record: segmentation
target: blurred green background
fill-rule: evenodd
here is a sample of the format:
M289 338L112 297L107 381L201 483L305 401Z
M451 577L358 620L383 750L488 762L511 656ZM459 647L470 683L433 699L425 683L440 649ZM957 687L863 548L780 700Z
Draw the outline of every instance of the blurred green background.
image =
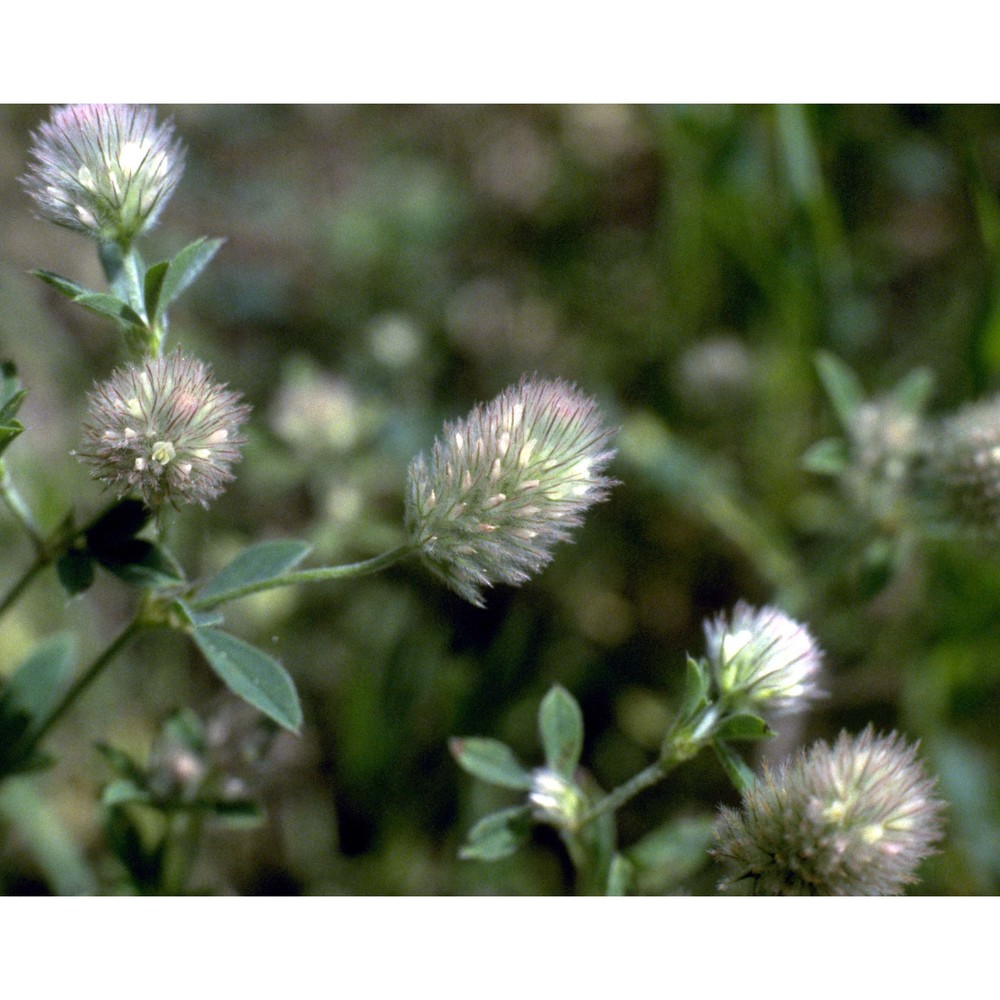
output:
M875 396L920 365L937 376L931 410L943 413L996 388L1000 354L1000 112L996 107L164 106L189 148L186 174L157 227L140 245L146 260L163 259L200 235L227 237L220 255L172 312L171 334L253 402L254 416L237 481L211 511L185 510L175 544L190 574L208 574L255 539L298 536L315 544L317 564L364 559L400 542L406 465L451 420L529 372L570 379L597 398L621 432L612 474L622 481L544 573L519 590L497 588L480 611L440 588L415 562L370 579L267 594L230 606L227 626L279 656L298 682L308 719L301 738L278 736L265 759L242 777L266 803L268 822L256 831L210 831L195 879L207 891L252 894L545 894L572 891L572 871L554 834L539 829L528 849L498 864L458 861L457 850L474 820L518 797L477 784L454 765L445 745L452 734L503 738L532 766L541 761L534 719L540 697L557 681L581 700L587 728L584 763L610 789L650 761L679 695L685 652L702 652L701 621L738 600L776 604L807 622L826 652L828 698L811 714L783 722L768 757L870 722L917 739L949 805L944 851L923 865L918 894L992 894L1000 888L1000 615L1000 576L994 547L939 539L908 549L888 570L871 562L888 527L870 522L800 460L807 446L837 429L813 365L819 348L845 359ZM30 393L22 414L28 430L7 453L9 467L47 526L72 502L85 518L105 502L74 458L88 388L125 357L112 327L67 303L27 272L39 266L103 288L91 242L36 219L18 181L42 106L0 108L0 355L13 358ZM92 745L101 739L143 758L166 715L188 704L236 740L245 725L196 653L175 635L148 635L121 657L52 737L59 764L40 777L0 845L0 888L9 893L112 889L122 880L99 827L96 800L110 773ZM640 881L645 892L713 893L718 873L701 852L702 820L736 797L708 753L619 813L620 844L630 846L669 819L688 819L694 846ZM51 570L0 627L0 671L9 672L45 635L78 630L81 659L98 651L127 619L136 594L105 575L87 597L67 603ZM0 519L0 581L5 589L32 557L5 513Z

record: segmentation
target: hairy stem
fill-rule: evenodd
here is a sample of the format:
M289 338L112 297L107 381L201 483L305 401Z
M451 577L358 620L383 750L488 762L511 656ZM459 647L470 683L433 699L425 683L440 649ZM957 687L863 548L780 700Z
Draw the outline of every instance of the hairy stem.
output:
M666 767L662 761L658 760L606 795L585 812L577 824L577 828L584 826L610 811L615 811L641 792L663 780L672 768Z
M412 544L405 544L368 560L336 566L293 571L279 576L249 584L189 602L192 609L200 611L210 610L226 602L256 593L287 586L331 580L339 580L355 578L376 573L404 560L418 551L418 547Z

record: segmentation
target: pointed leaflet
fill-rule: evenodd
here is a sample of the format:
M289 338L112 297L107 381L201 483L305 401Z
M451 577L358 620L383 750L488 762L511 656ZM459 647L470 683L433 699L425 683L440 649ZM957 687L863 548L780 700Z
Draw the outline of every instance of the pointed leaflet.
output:
M92 312L105 317L119 321L142 330L146 330L146 322L132 306L115 295L92 291L71 280L54 273L43 270L35 270L34 274L68 298Z
M842 361L834 355L821 350L816 357L816 367L822 383L844 429L848 431L852 429L855 413L865 400L863 387L854 372Z
M263 542L246 549L226 566L200 590L193 604L197 606L201 602L217 603L222 595L278 577L298 565L311 551L310 544L297 540L277 540Z
M459 850L459 857L464 860L474 860L491 861L503 859L516 852L526 841L530 832L532 822L529 806L518 806L488 815L475 824L468 834L466 844Z
M146 311L150 324L155 326L169 305L189 287L224 243L223 239L200 238L183 249L171 260L152 265L147 271L144 290Z
M528 790L531 786L531 775L519 762L511 749L505 744L495 739L474 737L464 738L455 737L449 741L449 749L459 765L470 774L488 783L517 790Z
M540 705L538 724L548 767L567 780L572 780L579 762L583 744L584 728L582 713L574 697L563 687L555 685L549 691Z
M5 360L0 367L0 456L6 448L24 429L23 424L16 419L16 415L25 397L26 393L17 377L16 369L13 363Z
M209 627L200 627L193 630L192 637L217 675L233 692L286 729L298 732L302 723L302 711L293 681L278 661L266 653L225 632Z
M724 741L715 739L712 744L714 750L727 775L734 786L742 795L751 789L756 781L756 776L738 753Z

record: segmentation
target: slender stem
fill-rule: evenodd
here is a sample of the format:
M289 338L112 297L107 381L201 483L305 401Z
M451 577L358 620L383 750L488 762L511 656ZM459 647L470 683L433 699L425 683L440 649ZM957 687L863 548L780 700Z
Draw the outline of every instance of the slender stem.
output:
M52 728L72 706L80 696L111 662L122 649L145 625L142 617L135 617L122 631L95 659L76 680L34 733L24 752L24 757L28 758Z
M65 518L48 537L40 535L36 543L37 553L33 562L0 602L0 614L4 613L17 599L39 573L66 553L72 544L110 511L116 505L112 503L98 514L89 524L78 529L68 528L70 521L69 517Z
M229 601L263 591L300 584L354 578L378 572L391 566L416 553L419 548L412 544L405 544L375 557L351 564L294 571L282 575L259 581L191 601L190 606L195 610L209 610Z
M184 894L187 881L196 860L203 823L202 815L196 810L184 810L172 809L166 813L163 839L163 857L160 884L161 895L178 896Z
M45 568L49 560L39 555L0 602L0 614L4 613L20 596L27 588L35 577Z
M663 780L672 769L671 765L658 760L606 795L588 810L578 821L577 828L584 826L607 812L616 810L641 792Z
M665 741L658 760L609 793L592 806L578 821L577 830L607 812L616 810L643 791L661 781L679 765L695 756L712 741L712 735L721 717L720 705L709 704L689 726L675 725Z

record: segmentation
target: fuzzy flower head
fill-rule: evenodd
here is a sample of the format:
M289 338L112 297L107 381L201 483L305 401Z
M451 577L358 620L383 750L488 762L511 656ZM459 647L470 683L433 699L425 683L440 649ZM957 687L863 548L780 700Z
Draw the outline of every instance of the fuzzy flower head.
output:
M870 725L858 738L842 733L832 748L821 740L773 773L767 772L744 797L741 811L722 807L713 854L732 872L720 887L742 885L761 895L900 895L904 886L916 881L914 872L921 861L934 852L934 844L940 839L942 802L933 795L935 780L927 778L914 748L897 735L877 736Z
M204 364L177 351L169 356L146 359L142 364L121 367L89 394L89 422L85 426L86 444L77 454L93 468L93 476L122 497L136 494L150 508L194 502L204 505L221 494L233 476L229 467L240 458L239 447L244 441L238 430L249 414L249 407L240 402L240 396L211 381Z
M991 534L1000 533L1000 396L991 400L970 404L941 422L928 453L924 474L931 492L940 504L942 514L962 527Z
M614 482L601 474L615 452L610 446L611 431L605 427L595 401L565 382L525 378L489 403L477 405L465 420L445 425L443 436L435 442L429 462L421 454L409 466L405 521L412 540L419 545L426 565L453 590L477 606L483 606L482 588L498 583L521 584L550 561L553 545L570 537L569 529L580 524L584 510L604 498Z
M721 698L728 700L735 710L758 711L766 709L775 714L784 714L798 709L819 695L815 680L820 668L822 653L807 629L778 610L768 607L756 609L741 601L737 603L730 618L723 614L704 624L708 658Z
M127 246L138 235L153 224L183 174L184 152L170 121L157 124L153 108L134 105L81 104L54 108L50 118L33 133L32 162L21 180L43 218L100 240Z

